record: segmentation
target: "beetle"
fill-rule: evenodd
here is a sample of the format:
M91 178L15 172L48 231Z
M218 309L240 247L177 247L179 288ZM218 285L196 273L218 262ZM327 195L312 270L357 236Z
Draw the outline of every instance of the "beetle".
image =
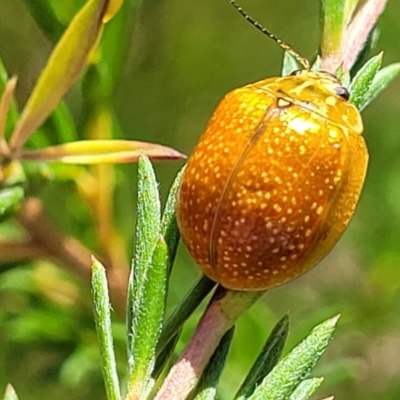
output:
M332 249L347 227L354 213L363 186L368 164L368 151L362 135L363 125L359 111L349 101L349 93L334 75L327 72L310 70L308 62L246 14L233 0L229 0L249 21L297 58L304 68L288 76L268 78L232 91L225 96L218 106L188 161L177 196L177 220L183 242L205 275L228 289L249 291L264 290L286 283L303 274L316 264Z

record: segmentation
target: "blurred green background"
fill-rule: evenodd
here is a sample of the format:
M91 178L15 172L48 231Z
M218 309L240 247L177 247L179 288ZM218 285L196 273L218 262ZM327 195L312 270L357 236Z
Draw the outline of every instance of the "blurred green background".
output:
M292 328L287 349L293 346L317 323L337 313L343 314L336 335L315 374L327 377L317 398L333 393L337 399L366 400L373 399L400 400L400 179L400 79L398 79L364 112L365 136L370 152L370 166L364 191L352 224L332 253L312 271L295 282L269 292L257 305L240 320L220 392L223 398L229 398L241 381L275 321L289 310ZM116 80L116 89L111 100L121 127L115 136L163 143L189 155L218 102L228 90L280 73L282 51L243 20L226 1L144 0L127 2L119 17L126 20L125 30L104 43L109 54L122 51L122 57L111 72ZM11 381L22 399L104 399L104 394L92 314L89 287L54 267L49 261L41 260L24 265L2 265L0 272L0 391ZM53 46L51 42L36 24L23 0L0 0L0 55L10 74L19 75L17 98L20 104L24 103ZM264 0L242 0L245 10L311 60L317 53L319 38L319 0L303 2ZM93 249L93 226L87 206L82 205L71 179L60 179L48 184L41 195L49 211L60 226ZM135 166L118 166L115 193L115 224L126 242L126 256L130 256L135 222ZM384 49L384 65L400 60L399 34L400 2L391 0L379 24L380 34L374 54ZM170 288L169 311L176 304L198 276L196 266L181 245ZM67 97L78 131L86 123L85 82L81 80ZM182 162L156 163L156 169L163 198ZM72 0L56 6L59 18L65 25L84 0ZM125 365L123 324L116 318L115 327L118 356L122 376ZM188 340L198 317L198 312L185 327L179 349ZM119 23L117 18L106 30Z

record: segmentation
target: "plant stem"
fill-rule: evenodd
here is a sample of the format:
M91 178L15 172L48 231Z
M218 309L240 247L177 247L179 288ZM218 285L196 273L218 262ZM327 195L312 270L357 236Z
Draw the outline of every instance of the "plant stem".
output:
M170 371L155 399L156 400L185 400L197 384L201 376L203 371L218 345L223 336L234 324L241 314L254 304L265 292L247 292L229 291L219 286L208 307L203 315L191 340L180 358Z
M322 69L326 71L334 73L341 65L345 71L350 71L356 61L358 56L363 49L370 33L376 24L379 17L384 10L387 0L367 0L358 11L347 27L342 36L343 38L341 45L340 52L331 55L329 52L323 53L322 60ZM324 39L328 41L329 37ZM329 32L326 34L329 36Z
M342 63L345 71L349 71L357 59L358 55L363 48L367 40L370 33L377 22L379 17L384 10L387 0L371 0L366 2L366 3L356 15L348 27L345 35L346 41L343 45Z
M340 64L341 51L342 49L343 35L345 30L346 18L345 12L346 4L346 0L322 0L322 34L321 49L322 57L325 63L324 68L326 70L326 65L332 64L336 65Z
M159 354L164 347L179 331L184 323L214 287L217 285L203 274L201 277L187 295L177 307L171 315L166 321L164 325L163 330L158 342L159 350Z

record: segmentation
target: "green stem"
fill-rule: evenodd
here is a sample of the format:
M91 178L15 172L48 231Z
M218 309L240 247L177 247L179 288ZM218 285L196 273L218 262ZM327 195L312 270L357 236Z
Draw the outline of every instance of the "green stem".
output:
M321 50L322 58L325 62L325 65L330 64L336 65L341 55L342 39L345 28L346 20L345 16L346 0L322 0L322 27ZM323 69L327 69L326 65Z

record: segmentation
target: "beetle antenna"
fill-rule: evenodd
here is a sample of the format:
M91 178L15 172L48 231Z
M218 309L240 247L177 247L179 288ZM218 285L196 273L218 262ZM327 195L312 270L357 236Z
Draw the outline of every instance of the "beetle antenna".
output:
M277 43L282 49L286 51L290 54L306 69L310 69L310 65L308 60L293 50L293 48L287 44L268 30L244 11L244 9L234 0L229 0L230 4L252 25Z

